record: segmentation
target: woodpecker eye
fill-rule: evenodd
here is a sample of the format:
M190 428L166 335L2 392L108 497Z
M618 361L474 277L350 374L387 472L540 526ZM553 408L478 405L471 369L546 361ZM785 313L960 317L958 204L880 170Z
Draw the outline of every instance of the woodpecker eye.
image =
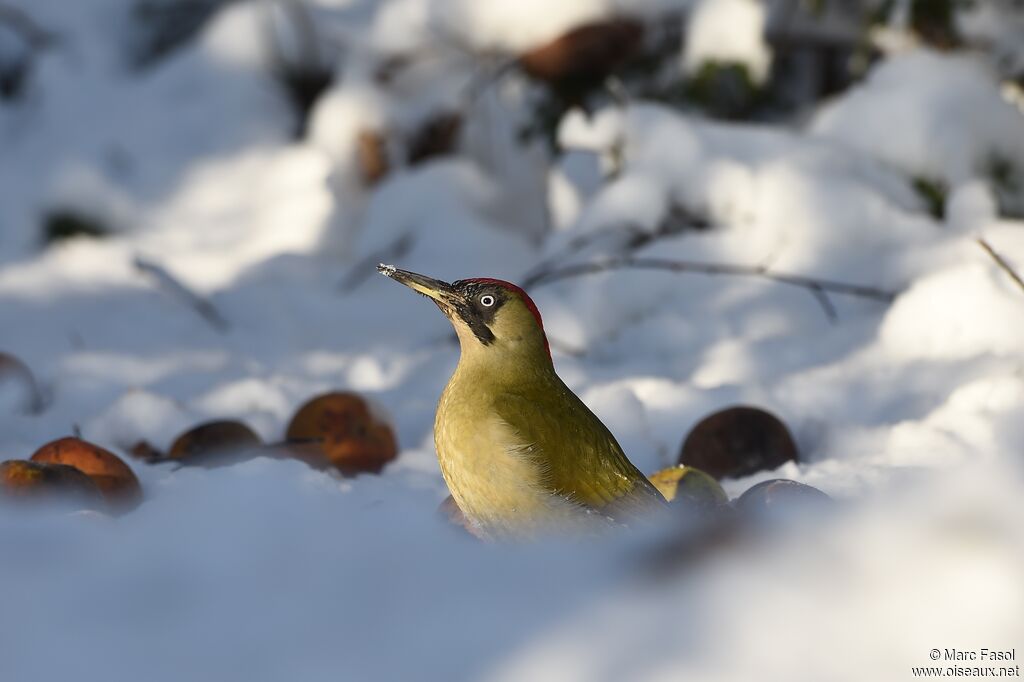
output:
M479 300L481 304L486 307L492 307L495 303L495 297L491 295L486 294L481 296Z

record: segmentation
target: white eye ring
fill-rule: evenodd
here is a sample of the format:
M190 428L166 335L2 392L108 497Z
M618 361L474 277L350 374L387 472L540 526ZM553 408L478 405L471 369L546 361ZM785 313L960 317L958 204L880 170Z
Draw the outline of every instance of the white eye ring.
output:
M481 296L480 301L481 304L486 307L492 307L495 303L495 298L490 295Z

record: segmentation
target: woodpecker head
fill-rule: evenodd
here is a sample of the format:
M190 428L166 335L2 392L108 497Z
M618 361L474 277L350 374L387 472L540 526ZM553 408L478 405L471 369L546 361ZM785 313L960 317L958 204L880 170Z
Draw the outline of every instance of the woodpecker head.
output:
M496 354L508 356L538 356L550 366L551 356L540 313L531 298L518 286L502 280L487 278L466 279L450 283L380 264L378 271L432 300L453 324L464 353L479 354L492 357Z

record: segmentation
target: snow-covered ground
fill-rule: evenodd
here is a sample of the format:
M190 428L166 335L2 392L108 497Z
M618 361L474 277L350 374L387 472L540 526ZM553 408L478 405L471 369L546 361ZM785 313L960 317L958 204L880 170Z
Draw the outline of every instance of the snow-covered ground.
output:
M164 448L184 429L210 417L243 419L268 440L280 440L291 413L311 395L333 388L361 391L388 411L402 452L382 474L346 480L291 461L261 459L211 471L131 462L147 493L139 509L115 519L5 508L0 519L0 680L807 680L904 680L937 649L1024 649L1024 293L975 241L981 236L1016 269L1024 271L1024 223L1012 220L1024 202L1024 114L1004 96L990 67L976 56L915 51L887 56L864 80L794 128L715 123L645 102L565 118L558 135L573 150L549 172L540 147L516 144L515 76L472 101L459 155L393 171L372 189L360 181L355 151L361 130L404 131L459 96L478 70L464 48L521 48L630 3L319 0L315 25L346 37L333 84L313 108L308 136L296 142L294 111L274 78L264 4L231 3L208 22L195 41L143 71L126 64L127 0L21 2L61 39L37 57L23 97L0 105L0 350L20 357L39 378L50 403L42 414L25 415L8 399L0 413L0 459L25 458L43 443L73 431L114 450L144 439ZM435 402L458 358L447 323L429 303L365 269L379 258L440 278L492 276L519 281L540 263L590 260L622 251L628 233L654 233L681 210L713 226L656 239L634 255L768 267L772 271L865 285L897 293L892 304L833 293L834 321L812 292L763 279L620 269L534 287L562 376L612 429L635 464L648 473L673 463L687 430L707 413L738 402L769 408L794 430L804 462L724 484L734 497L759 480L784 476L811 484L844 502L841 514L776 529L666 571L649 567L668 533L506 547L475 543L434 514L446 491L434 457L431 431ZM40 247L40 217L58 208L93 216L115 233ZM229 327L218 331L133 264L137 256L157 263L218 308ZM374 81L372 58L421 50L441 34L463 49L430 56L388 89ZM945 216L935 219L913 182L922 179L948 188ZM620 173L602 181L613 146L621 150ZM754 40L746 56L764 70L764 45ZM993 160L1012 171L991 179ZM743 40L728 55L743 61ZM637 3L650 11L673 3Z

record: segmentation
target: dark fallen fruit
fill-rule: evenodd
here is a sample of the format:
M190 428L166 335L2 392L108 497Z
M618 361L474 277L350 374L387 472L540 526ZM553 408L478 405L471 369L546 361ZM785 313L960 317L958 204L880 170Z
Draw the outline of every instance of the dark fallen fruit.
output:
M711 511L729 503L728 496L716 480L708 474L693 467L679 465L661 470L651 475L649 479L670 504L701 510Z
M830 509L834 503L833 499L825 493L811 486L787 479L774 479L759 483L749 489L732 503L743 519L774 521L819 514L823 510Z
M518 60L519 67L534 79L548 83L557 89L568 89L581 91L597 87L636 52L643 38L644 28L639 22L626 18L615 18L579 26L542 45L536 47L522 54Z
M255 452L262 444L260 437L248 426L236 420L217 420L200 424L190 429L176 438L167 454L167 459L177 461L185 465L208 466L221 466L234 463Z
M0 464L0 497L20 499L51 497L73 501L83 508L99 510L104 507L104 498L98 486L89 476L72 466L19 460L10 460Z
M383 133L374 129L365 129L358 132L356 143L356 159L363 184L368 187L374 186L386 177L390 170L387 141Z
M798 461L797 448L787 427L775 416L761 409L747 406L736 406L716 412L702 419L689 433L681 449L679 464L695 467L718 479L743 477L762 471L773 470L788 461Z
M147 463L153 463L158 462L166 457L166 455L146 440L140 440L129 448L126 448L127 452L134 458Z
M116 455L101 447L76 437L66 437L51 442L39 448L30 458L32 462L65 465L73 467L85 474L93 481L108 500L117 503L137 502L141 498L142 490L137 477L128 465Z
M359 395L347 392L332 392L317 397L307 402L296 412L287 429L287 440L292 441L307 439L315 441L303 449L318 449L328 461L344 475L349 476L359 473L379 473L387 463L397 457L397 444L392 429L387 423L375 416L366 401Z

